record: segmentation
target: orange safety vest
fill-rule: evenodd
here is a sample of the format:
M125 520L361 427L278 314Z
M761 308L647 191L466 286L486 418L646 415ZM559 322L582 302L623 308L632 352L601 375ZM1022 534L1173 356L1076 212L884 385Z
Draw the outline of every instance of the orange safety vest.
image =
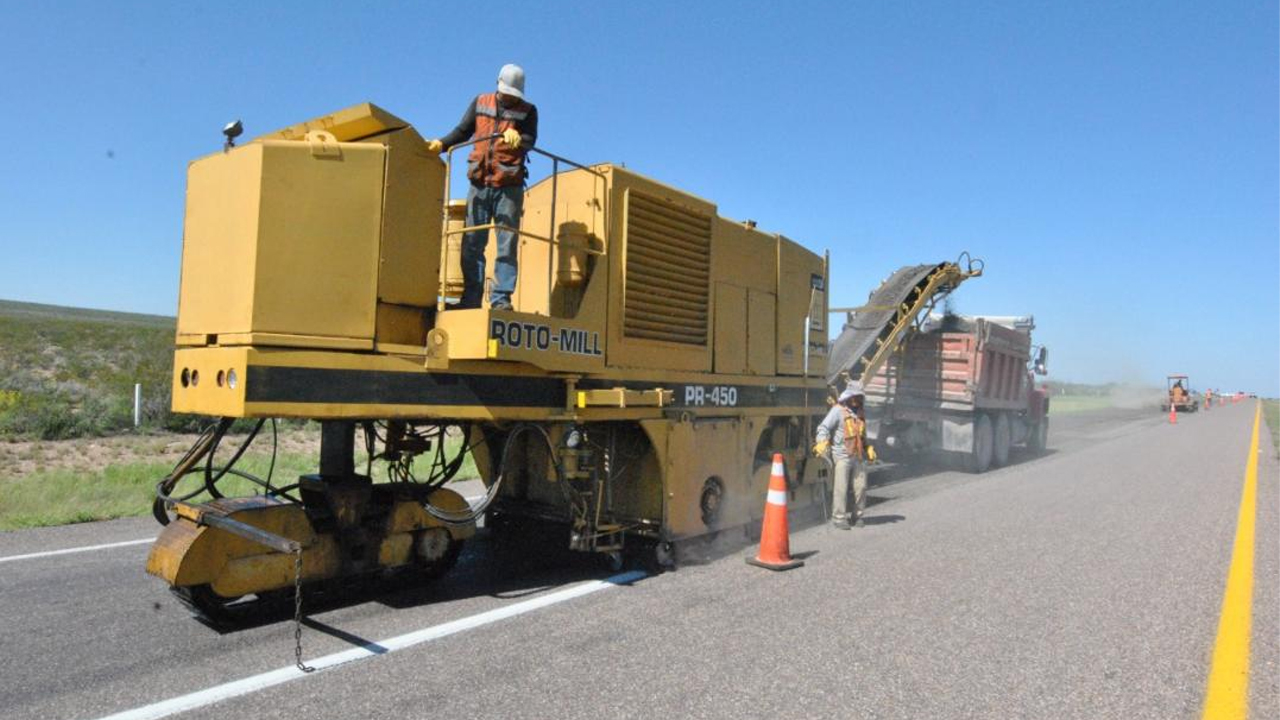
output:
M525 163L527 149L512 148L502 139L489 139L492 135L500 134L509 129L520 129L516 126L525 120L534 107L522 100L510 107L504 107L498 102L496 92L477 96L475 103L475 129L473 140L479 140L473 147L468 160L468 177L474 184L492 187L499 187L523 184L527 174Z
M852 412L845 406L841 404L844 426L844 441L845 449L848 455L859 460L864 459L864 445L865 421Z

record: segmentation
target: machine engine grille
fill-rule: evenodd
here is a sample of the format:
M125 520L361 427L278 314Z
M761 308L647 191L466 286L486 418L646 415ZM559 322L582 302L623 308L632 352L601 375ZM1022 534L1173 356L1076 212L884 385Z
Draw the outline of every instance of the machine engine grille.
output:
M655 197L628 190L627 197L623 335L628 338L647 339L692 345L706 345L708 338L710 283L711 218Z

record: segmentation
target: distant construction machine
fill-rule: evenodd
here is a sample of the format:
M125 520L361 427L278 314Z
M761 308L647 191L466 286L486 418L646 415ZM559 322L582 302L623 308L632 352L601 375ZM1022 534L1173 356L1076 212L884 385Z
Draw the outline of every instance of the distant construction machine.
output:
M1184 374L1172 374L1167 376L1167 393L1161 407L1162 412L1169 412L1171 407L1178 412L1196 412L1199 408L1199 400L1191 389L1189 376Z

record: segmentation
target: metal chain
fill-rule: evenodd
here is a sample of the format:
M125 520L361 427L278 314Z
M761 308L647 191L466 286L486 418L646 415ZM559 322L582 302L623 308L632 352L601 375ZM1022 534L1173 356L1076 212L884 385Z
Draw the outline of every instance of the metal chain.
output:
M315 668L306 665L302 659L302 647L301 643L302 629L302 548L299 543L295 551L295 610L294 617L295 629L294 633L295 641L295 659L296 667L304 673L314 672Z

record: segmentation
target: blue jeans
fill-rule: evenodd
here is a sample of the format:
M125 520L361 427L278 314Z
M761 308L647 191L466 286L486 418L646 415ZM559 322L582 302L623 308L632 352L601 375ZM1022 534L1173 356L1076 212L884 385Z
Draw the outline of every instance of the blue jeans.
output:
M466 223L470 226L493 223L519 229L523 200L523 187L518 185L501 187L477 187L473 185L468 193ZM488 230L465 233L462 243L461 258L464 285L460 306L464 308L480 308L486 269L485 251L489 235ZM490 296L490 304L509 303L516 284L518 266L518 238L515 232L498 229L494 271L495 283Z

